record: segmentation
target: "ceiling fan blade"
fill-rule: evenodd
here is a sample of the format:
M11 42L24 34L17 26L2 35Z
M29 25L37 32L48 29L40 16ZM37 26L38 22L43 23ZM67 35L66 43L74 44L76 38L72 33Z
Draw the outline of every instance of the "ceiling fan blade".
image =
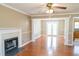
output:
M52 6L55 8L63 9L67 9L67 7L59 6Z

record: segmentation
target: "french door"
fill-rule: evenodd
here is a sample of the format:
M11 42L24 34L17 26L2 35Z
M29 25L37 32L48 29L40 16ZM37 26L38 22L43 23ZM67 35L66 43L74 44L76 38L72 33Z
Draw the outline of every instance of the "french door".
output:
M49 36L53 36L51 35L55 36L58 35L58 24L59 26L58 21L52 21L54 20L50 21L47 21L46 24L46 34Z

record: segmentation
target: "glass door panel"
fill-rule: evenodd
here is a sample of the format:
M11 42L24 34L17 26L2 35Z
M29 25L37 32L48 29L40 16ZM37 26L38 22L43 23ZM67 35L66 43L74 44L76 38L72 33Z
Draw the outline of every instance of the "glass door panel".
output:
M48 36L49 35L58 35L58 21L48 21L50 22L46 22L47 27L46 25L47 32L46 30Z
M52 30L52 35L58 35L58 21L54 21L56 22L52 22L52 27L51 32Z
M46 30L47 29L46 33L47 35L51 35L51 31L52 27L51 22L47 22L46 25L47 25L46 28L47 26Z

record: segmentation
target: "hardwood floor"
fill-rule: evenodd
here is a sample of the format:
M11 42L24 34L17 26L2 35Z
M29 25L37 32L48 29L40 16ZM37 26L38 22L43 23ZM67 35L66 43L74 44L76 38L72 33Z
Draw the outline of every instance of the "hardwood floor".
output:
M77 46L73 47L69 46L64 46L64 41L63 37L52 37L48 36L44 37L43 36L41 37L35 41L30 43L30 44L27 45L23 47L22 51L21 51L15 55L20 56L68 56L79 55L78 53L79 53L78 51L76 51L74 50L78 48L79 49ZM76 47L76 48L75 49L75 47ZM74 53L74 51L75 51L75 52ZM76 53L77 53L77 54L76 55Z

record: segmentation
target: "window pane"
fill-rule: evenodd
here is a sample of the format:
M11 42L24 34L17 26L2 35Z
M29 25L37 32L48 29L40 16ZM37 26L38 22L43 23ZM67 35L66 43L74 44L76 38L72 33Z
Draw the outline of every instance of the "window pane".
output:
M52 31L51 33L51 22L47 22L47 35L51 35Z
M52 28L53 32L52 34L54 35L58 35L58 22L54 22L51 24L53 24Z
M79 22L75 22L75 28L79 29Z

